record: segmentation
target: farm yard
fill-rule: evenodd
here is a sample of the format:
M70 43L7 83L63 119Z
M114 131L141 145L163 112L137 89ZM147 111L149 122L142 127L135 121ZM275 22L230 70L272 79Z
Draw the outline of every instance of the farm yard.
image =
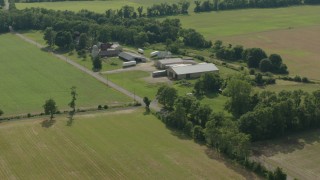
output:
M70 100L70 90L71 86L76 86L79 95L78 102L79 107L95 107L99 104L117 104L119 105L133 101L116 91L103 85L92 78L49 54L26 42L11 34L6 34L4 35L0 35L0 51L1 55L0 70L4 75L0 76L0 80L3 84L0 88L1 109L8 115L12 114L41 112L43 103L46 99L53 98L56 100L58 107L62 110L68 107L68 103Z
M274 141L260 142L254 145L255 153L256 157L262 161L266 162L267 165L276 166L280 166L293 177L303 180L312 179L317 179L320 175L320 166L319 168L320 156L318 155L320 148L320 139L319 130L313 130L313 131L302 133L277 140Z
M111 112L106 112L75 116L72 126L66 126L68 119L64 117L56 118L54 124L49 128L41 126L44 119L37 119L21 121L3 122L0 127L0 146L1 160L0 179L96 179L186 179L209 179L213 177L220 179L247 179L244 177L257 178L252 174L242 169L226 162L214 152L208 150L205 146L201 146L166 128L164 124L151 115L143 115L144 110L140 108Z

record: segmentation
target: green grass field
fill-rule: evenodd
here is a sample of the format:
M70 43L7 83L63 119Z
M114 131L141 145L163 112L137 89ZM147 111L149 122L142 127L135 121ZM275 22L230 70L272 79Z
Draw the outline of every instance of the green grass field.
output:
M320 160L320 156L318 154L320 150L320 139L319 130L314 130L309 132L301 133L277 140L273 141L263 142L255 145L255 147L258 151L260 155L259 158L263 161L270 165L274 166L278 166L284 169L291 177L301 179L318 179L320 176L320 168L319 164Z
M255 178L251 174L240 168L226 162L214 152L209 153L210 157L206 154L208 149L182 137L166 128L162 122L151 115L143 115L143 108L134 110L125 110L114 112L107 112L75 116L72 126L67 126L67 118L63 117L55 118L56 122L48 128L42 126L43 119L4 122L0 124L0 150L1 158L0 179L244 179L248 177Z
M56 100L57 104L60 109L67 108L67 105L70 100L70 90L71 86L76 86L79 95L77 101L78 107L91 107L100 104L120 104L130 102L130 99L118 92L105 86L89 76L74 68L70 65L60 60L30 44L11 34L4 34L0 36L0 55L1 53L0 70L1 74L0 79L1 84L0 89L0 108L4 111L6 115L21 113L26 113L41 112L45 100L49 98Z

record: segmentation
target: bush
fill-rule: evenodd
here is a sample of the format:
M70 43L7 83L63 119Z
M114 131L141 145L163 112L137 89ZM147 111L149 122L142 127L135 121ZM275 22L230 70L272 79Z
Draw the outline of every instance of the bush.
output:
M109 108L108 105L104 105L104 109L108 109Z
M102 106L100 105L98 105L98 110L101 110L102 108Z
M298 76L296 76L292 79L297 82L301 82L302 81L301 77L297 75Z
M200 55L196 55L193 57L199 60L204 61L206 59L202 56Z
M303 77L302 80L303 83L309 83L310 82L308 78L307 77Z
M250 75L255 75L255 69L250 69L249 72Z

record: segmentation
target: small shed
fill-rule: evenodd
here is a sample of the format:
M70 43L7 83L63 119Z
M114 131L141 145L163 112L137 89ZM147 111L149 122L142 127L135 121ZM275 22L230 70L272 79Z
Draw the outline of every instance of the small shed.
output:
M201 76L202 74L207 73L218 73L219 71L219 70L215 65L211 63L206 63L208 64L199 64L187 66L177 66L169 67L167 71L167 74L169 78L176 79L182 79L197 78Z
M123 59L125 61L131 61L142 62L146 62L147 60L144 56L137 54L129 52L122 52L119 54L119 58Z

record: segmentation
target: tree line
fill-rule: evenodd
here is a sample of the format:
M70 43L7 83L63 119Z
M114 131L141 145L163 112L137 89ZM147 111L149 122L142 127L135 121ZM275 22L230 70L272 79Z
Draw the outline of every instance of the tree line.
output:
M156 95L158 102L164 106L163 110L156 115L170 128L181 132L195 141L199 143L204 143L208 146L224 154L230 158L238 162L247 168L264 177L271 180L278 179L286 180L286 175L279 167L273 172L269 171L260 164L255 162L249 161L247 157L251 154L251 142L257 140L250 131L246 131L245 127L244 119L247 113L259 106L260 95L252 93L252 87L247 76L234 77L225 80L227 84L223 93L230 97L226 105L226 109L233 115L233 118L227 117L221 112L214 112L210 106L202 104L198 101L198 96L210 93L217 93L223 85L223 80L216 74L209 73L204 75L195 83L194 90L199 89L201 93L194 96L178 96L178 92L175 88L165 85L160 87ZM260 122L258 122L252 126L258 126ZM295 97L295 92L290 92L293 93L292 97ZM263 120L268 120L268 116ZM276 128L274 131L280 130ZM260 128L260 131L265 130ZM257 119L261 118L259 115Z
M234 46L231 44L227 45L229 46L224 46L220 40L217 40L214 44L212 49L214 54L216 58L223 60L233 61L237 61L244 60L249 68L255 68L259 69L263 72L269 72L281 74L288 74L288 72L286 64L284 64L281 56L277 54L271 54L269 57L264 50L260 48L250 48L244 49L243 46L239 45Z
M15 10L8 12L1 12L0 21L0 32L8 32L8 26L11 25L17 30L28 30L32 29L37 30L44 30L50 26L55 33L51 34L62 38L50 38L52 39L59 40L54 43L61 48L66 49L70 47L75 47L75 41L79 38L82 33L85 33L88 40L88 47L97 42L117 41L128 45L141 46L146 44L163 43L170 39L173 42L181 38L186 46L199 48L203 48L211 46L211 42L206 40L201 34L191 29L185 29L181 27L180 19L166 19L162 21L149 18L141 18L137 19L133 18L109 17L105 14L96 13L85 10L76 13L68 11L58 11L35 8L20 10ZM61 39L65 43L59 43ZM47 42L50 44L53 42Z
M207 0L205 1L194 1L195 5L194 12L198 13L199 12L219 11L222 10L242 9L247 8L271 8L284 7L300 5L311 5L320 4L320 0L225 0L221 1L217 0L209 1L211 0Z

